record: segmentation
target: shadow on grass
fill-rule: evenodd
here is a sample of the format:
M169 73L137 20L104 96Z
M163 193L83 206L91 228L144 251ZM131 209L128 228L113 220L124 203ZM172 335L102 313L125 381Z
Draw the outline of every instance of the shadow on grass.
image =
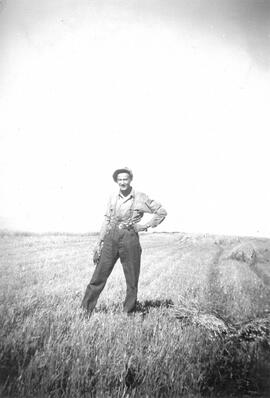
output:
M138 301L136 305L135 312L139 312L146 313L152 308L169 308L173 306L174 304L172 300L171 299L167 299L163 300L155 299L157 300L146 300L142 302L140 302Z
M169 308L173 306L174 304L172 300L170 299L158 299L154 300L146 300L141 302L137 300L136 306L133 312L134 313L141 313L145 314L148 313L151 308ZM123 309L122 304L118 303L116 304L112 303L114 304L106 305L99 305L95 310L95 312L101 312L106 313L110 312L114 313L117 312L121 312Z

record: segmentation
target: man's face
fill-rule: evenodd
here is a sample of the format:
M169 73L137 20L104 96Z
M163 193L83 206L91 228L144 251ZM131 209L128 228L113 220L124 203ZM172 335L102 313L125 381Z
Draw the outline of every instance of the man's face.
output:
M127 173L119 173L117 177L117 182L121 191L125 191L129 189L130 188L131 180L130 175Z

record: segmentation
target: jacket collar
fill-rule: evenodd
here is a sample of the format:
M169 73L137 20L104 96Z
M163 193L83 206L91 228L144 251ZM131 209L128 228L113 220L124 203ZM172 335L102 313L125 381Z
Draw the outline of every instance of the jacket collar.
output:
M120 192L119 190L118 197L128 199L133 197L134 199L135 197L135 191L133 187L129 195L128 196L124 196L121 194L121 190Z

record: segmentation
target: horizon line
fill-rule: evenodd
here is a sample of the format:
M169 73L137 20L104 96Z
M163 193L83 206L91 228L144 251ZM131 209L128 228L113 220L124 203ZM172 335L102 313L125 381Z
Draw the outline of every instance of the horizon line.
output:
M84 235L95 236L99 235L99 231L76 232L66 231L33 231L21 230L5 228L0 228L0 237L5 235L24 236L31 236L54 235L68 235L75 236ZM257 235L226 234L210 232L197 232L193 231L189 232L185 231L168 231L162 230L164 231L153 231L141 232L140 234L146 235L149 234L175 234L199 236L209 237L214 236L236 238L247 238L262 239L266 239L270 240L270 237Z

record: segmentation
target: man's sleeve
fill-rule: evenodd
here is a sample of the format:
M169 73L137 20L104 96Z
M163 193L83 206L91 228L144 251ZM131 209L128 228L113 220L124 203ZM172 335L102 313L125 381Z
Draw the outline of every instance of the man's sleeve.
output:
M107 205L106 212L104 215L104 219L100 230L99 237L99 241L101 242L103 241L107 231L109 223L110 223L110 216L111 202L111 198L110 198Z
M145 207L145 212L154 214L154 215L148 223L147 221L147 225L152 228L157 226L164 220L167 215L167 212L162 206L159 202L153 200L146 196L144 201Z

